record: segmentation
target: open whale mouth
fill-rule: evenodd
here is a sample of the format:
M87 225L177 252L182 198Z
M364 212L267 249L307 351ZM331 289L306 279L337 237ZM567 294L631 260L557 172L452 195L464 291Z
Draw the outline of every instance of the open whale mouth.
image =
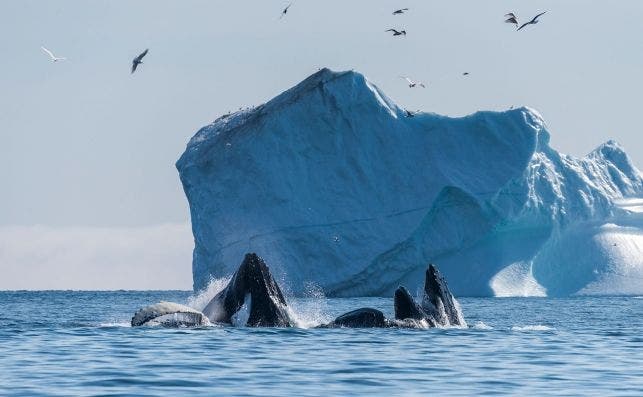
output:
M255 254L247 254L241 264L224 289L218 292L205 307L202 312L180 304L169 302L161 302L144 308L136 312L131 322L132 326L155 324L167 326L197 326L212 323L226 324L238 327L292 327L297 325L296 317L286 301L282 292L264 261ZM381 311L373 308L362 308L351 311L320 327L380 328L389 327L424 328L457 326L466 327L459 305L449 289L444 278L434 265L429 265L426 271L424 294L418 304L405 287L399 287L394 296L395 319L387 319Z

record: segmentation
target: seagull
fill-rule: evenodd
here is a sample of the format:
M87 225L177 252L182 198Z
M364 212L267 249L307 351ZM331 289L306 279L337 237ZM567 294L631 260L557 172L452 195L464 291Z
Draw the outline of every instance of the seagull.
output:
M412 112L408 110L405 110L406 116L407 117L414 117L415 114Z
M138 66L138 65L143 63L142 60L146 55L148 53L148 49L147 49L132 60L132 67L131 71L132 75L136 70Z
M50 58L52 62L57 62L62 60L66 60L66 58L64 57L56 57L51 51L46 48L42 46L41 47L41 48Z
M396 10L391 14L396 15L403 14L404 12L409 10L409 8L404 8Z
M287 13L289 8L291 7L292 3L289 3L287 7L284 9L283 10L279 18L280 19L284 17Z
M464 76L468 76L469 74L469 72L465 72L461 74Z
M404 35L404 36L406 35L406 31L404 30L400 30L400 31L391 28L391 29L386 30L386 32L393 32L393 36L397 36Z
M538 19L541 16L546 13L546 11L537 15L531 20L528 22L524 23L517 29L518 31L525 27L526 26L531 24L535 24L539 22Z
M409 84L409 87L412 88L419 86L423 88L426 88L425 84L421 82L412 80L408 77L404 76L400 76L400 78L402 78L406 80Z
M511 12L506 14L505 13L505 18L507 18L505 21L505 23L512 23L518 26L518 20L515 14Z

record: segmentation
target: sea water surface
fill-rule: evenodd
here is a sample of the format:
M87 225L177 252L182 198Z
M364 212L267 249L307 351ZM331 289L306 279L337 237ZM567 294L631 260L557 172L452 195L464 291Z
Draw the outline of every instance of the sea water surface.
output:
M129 327L130 317L141 307L162 300L191 303L190 292L176 291L133 292L0 292L0 394L34 396L43 395L220 395L224 396L323 395L616 395L643 396L643 299L635 297L579 297L563 299L535 298L459 298L469 328L462 329L294 329L214 327L195 328ZM290 300L302 326L309 326L358 307L371 306L392 315L392 299L375 298L328 299L319 297Z

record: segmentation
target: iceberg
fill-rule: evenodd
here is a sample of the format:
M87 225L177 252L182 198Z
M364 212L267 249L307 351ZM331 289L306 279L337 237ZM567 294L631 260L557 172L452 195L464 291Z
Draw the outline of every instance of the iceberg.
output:
M231 275L242 253L254 250L265 259L290 294L301 295L312 282L331 296L391 296L400 284L418 292L427 263L437 263L456 296L565 296L575 294L643 294L643 200L643 178L620 145L610 140L581 159L563 154L549 146L550 135L541 114L527 106L502 112L483 111L464 117L453 118L425 112L411 113L397 105L363 75L353 71L337 72L323 69L264 104L225 115L196 132L176 165L189 203L195 245L193 253L193 289L205 289L211 280Z

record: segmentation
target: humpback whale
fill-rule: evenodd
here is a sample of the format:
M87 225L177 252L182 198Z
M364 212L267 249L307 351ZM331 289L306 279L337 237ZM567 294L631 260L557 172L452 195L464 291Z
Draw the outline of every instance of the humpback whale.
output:
M283 294L265 262L256 253L248 253L224 289L215 295L201 312L178 303L162 302L143 308L136 312L131 321L132 327L148 324L159 324L167 326L201 326L213 323L243 325L251 327L291 327L296 325ZM321 328L383 328L390 327L413 328L425 328L443 326L467 326L456 300L451 293L444 278L432 263L427 268L423 293L420 303L416 302L407 289L401 285L395 292L394 299L395 319L389 319L379 310L371 308L361 308L343 314L330 323L318 326Z
M360 308L344 314L338 317L333 321L331 323L320 326L317 328L333 328L337 327L356 328L382 328L391 326L390 322L381 311L371 308Z
M354 328L377 327L399 327L406 328L450 326L467 326L456 300L450 291L443 276L434 265L431 264L427 267L423 295L420 305L415 301L407 289L401 285L394 293L394 302L395 319L391 320L385 318L382 312L376 309L368 308L362 308L344 314L323 327L345 327Z
M245 254L244 259L226 287L221 291L206 305L202 312L177 303L163 302L143 308L134 315L131 322L132 326L151 324L194 326L207 325L207 322L215 323L243 325L251 327L290 327L295 325L288 312L288 306L281 290L270 272L268 267L262 259L254 253ZM241 324L237 320L242 316L235 316L242 308L245 303L248 307L248 318ZM181 321L163 321L171 314L180 315Z
M281 290L271 274L268 267L263 260L254 253L246 254L242 263L227 286L212 299L206 306L203 312L211 322L231 324L233 315L238 312L249 298L249 316L245 325L253 327L289 327L295 324L288 314L286 301Z

